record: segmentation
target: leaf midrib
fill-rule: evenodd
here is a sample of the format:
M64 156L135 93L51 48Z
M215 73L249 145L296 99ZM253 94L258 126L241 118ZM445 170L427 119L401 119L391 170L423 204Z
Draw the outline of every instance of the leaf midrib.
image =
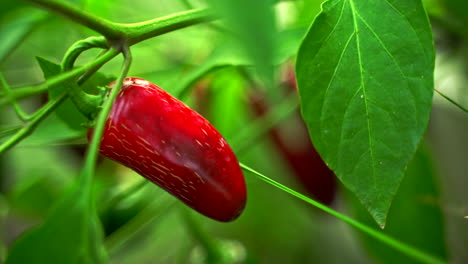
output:
M378 190L377 185L376 173L375 162L375 155L373 151L373 144L372 137L371 124L370 126L371 121L369 117L369 110L367 102L367 96L366 89L364 81L362 62L360 46L359 30L357 22L357 12L353 0L348 0L351 8L351 12L353 17L353 23L354 29L356 36L356 46L358 58L358 62L360 74L360 86L363 92L363 98L365 106L368 135L369 149L372 167L372 179L374 184L373 187L376 192Z

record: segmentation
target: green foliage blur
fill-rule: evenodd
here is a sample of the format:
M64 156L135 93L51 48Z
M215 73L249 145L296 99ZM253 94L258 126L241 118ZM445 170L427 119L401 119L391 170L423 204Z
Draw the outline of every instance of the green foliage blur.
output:
M190 211L181 203L134 172L105 158L100 158L94 184L96 204L103 227L104 244L111 263L206 263L207 249L187 223L191 217L208 236L219 244L228 263L412 263L400 254L352 229L344 223L245 173L248 189L248 204L242 216L232 223L219 223ZM173 94L180 92L189 83L192 91L181 99L208 118L230 142L239 142L239 134L259 117L251 105L251 95L260 92L271 108L281 104L288 81L301 40L320 9L321 0L277 1L265 19L271 19L275 26L265 37L256 35L255 26L245 31L243 36L251 42L258 36L272 45L266 50L258 47L247 52L232 36L222 33L227 24L218 22L198 25L147 40L132 47L134 60L129 75L147 79ZM390 212L386 232L397 239L455 263L466 263L468 257L468 205L468 162L468 124L466 114L435 94L432 115L426 138L410 165ZM54 203L70 190L79 173L86 150L86 129L67 126L59 115L50 115L34 133L16 147L0 156L0 264L4 261L12 244L27 230L43 222ZM43 82L44 78L36 56L59 64L67 49L76 41L97 34L62 17L16 0L3 0L0 4L0 71L13 87ZM436 48L435 86L461 104L468 107L468 15L460 10L468 10L468 4L461 0L425 0L425 4L432 24ZM198 7L207 7L207 0L75 0L69 1L93 14L120 23L138 22ZM238 159L266 175L296 190L307 193L268 133L247 142L249 147L238 153ZM338 184L338 190L331 207L378 229L365 210L342 185ZM9 136L2 132L23 124L16 117L12 107L7 106L0 109L0 143ZM119 73L122 58L116 58L99 70L103 78L111 78ZM46 94L21 101L22 108L32 112L49 99ZM97 56L98 51L90 50L81 55L77 64L82 65ZM256 71L249 64L270 63ZM67 245L50 243L57 246L56 250L66 252ZM50 234L47 240L54 241L59 235ZM73 216L69 225L62 229L73 227ZM295 126L288 138L294 138Z

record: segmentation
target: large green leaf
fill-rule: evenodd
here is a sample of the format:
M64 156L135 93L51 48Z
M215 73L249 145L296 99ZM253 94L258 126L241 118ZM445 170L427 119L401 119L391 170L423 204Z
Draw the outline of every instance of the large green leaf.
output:
M447 255L445 243L444 227L442 211L439 204L440 196L436 186L437 181L428 152L426 148L421 148L416 154L410 163L404 179L394 201L388 217L387 226L383 232L399 240L442 259L446 259ZM378 259L380 263L420 263L410 259L405 255L381 243L376 243L374 239L362 234L362 240L374 257ZM352 199L352 203L356 214L356 218L363 223L370 224L374 221L356 199Z
M55 112L58 117L63 121L71 128L75 130L84 131L86 127L82 125L88 121L86 117L80 112L74 104L71 99L67 99L63 104L59 106ZM110 83L114 79L104 75L100 73L95 73L85 84L82 88L86 91L96 91L97 86L104 86ZM61 66L57 64L40 57L37 57L37 60L43 72L45 80L61 73ZM72 85L77 85L72 81L68 81L54 87L50 87L49 92L49 99L53 99L59 96L62 92L67 90Z
M26 233L15 242L6 261L7 264L24 263L50 264L75 263L106 263L107 256L104 250L102 239L102 231L100 228L98 217L92 201L84 197L78 188L74 188L72 192L66 194L52 209L49 216L41 226Z
M273 6L273 1L269 0L257 0L253 1L247 0L227 1L209 0L210 3L226 22L226 24L240 39L240 43L256 67L258 72L268 84L272 84L274 76L273 60L274 60L276 45L276 21Z
M335 172L347 188L357 195L379 225L383 227L393 198L403 177L405 168L415 152L427 126L431 107L433 83L434 55L431 32L425 12L419 0L377 0L372 2L352 0L331 0L323 4L323 10L314 22L300 48L296 68L303 116L306 121L314 144L326 162Z

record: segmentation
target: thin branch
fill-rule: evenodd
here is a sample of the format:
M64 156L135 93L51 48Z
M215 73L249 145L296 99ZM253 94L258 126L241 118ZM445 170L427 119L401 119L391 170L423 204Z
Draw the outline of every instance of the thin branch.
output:
M27 114L16 101L12 101L13 107L17 115L22 121L26 121L32 119L33 117ZM12 96L12 92L11 88L5 79L3 75L3 74L0 73L0 85L2 86L2 90L5 91L4 94L5 96L10 97Z
M210 21L216 19L211 12L206 9L202 10L190 10L143 22L127 24L121 23L115 23L86 12L71 4L64 1L48 0L24 0L66 17L101 34L111 41L115 40L119 41L127 39L129 46L150 38L169 32L196 24Z
M66 17L101 34L107 38L112 39L117 39L121 37L122 33L119 28L115 26L115 24L107 20L84 11L74 5L67 2L68 1L40 0L24 0L32 3L37 5L43 8Z
M0 145L0 154L8 150L17 144L23 139L32 133L37 126L64 101L67 97L66 93L63 94L46 104L44 107L40 109L38 113L33 116L35 117L14 135L5 142Z
M22 128L6 141L0 145L0 154L11 148L33 132L36 127L66 99L69 97L66 91L63 94L48 103L39 110L34 114L32 119ZM100 57L93 62L88 64L88 68L97 69L96 67L102 65L106 62L113 58L119 52L115 50L109 50ZM54 78L58 79L67 74L72 73L70 72ZM84 70L80 70L79 72L84 72L88 69L85 66ZM82 67L77 69L82 69Z
M129 45L133 45L147 39L164 34L169 32L201 23L212 21L217 18L207 9L195 9L174 14L143 22L130 24L118 24L128 37L128 41Z
M283 185L245 165L240 163L241 168L253 174L258 178L300 199L337 218L368 235L384 243L389 246L394 248L410 257L423 263L440 264L446 263L443 261L434 256L430 255L402 242L395 239L387 235L365 225L326 206L290 188Z
M108 98L104 103L103 107L97 117L97 121L89 149L85 159L85 164L81 173L80 180L80 184L83 192L91 193L91 184L94 173L96 162L98 155L98 151L107 118L110 112L112 105L116 98L126 76L129 70L132 61L131 52L125 46L123 52L125 59L124 64L121 72Z
M441 96L453 104L460 109L466 113L468 113L468 109L464 108L463 106L456 102L452 99L435 88L433 89Z
M12 91L11 96L6 96L0 99L0 106L25 98L42 93L46 91L51 87L58 84L76 77L84 73L89 69L98 67L102 65L110 60L118 54L118 50L112 49L96 60L88 64L83 66L53 77L38 85L21 88L17 88Z

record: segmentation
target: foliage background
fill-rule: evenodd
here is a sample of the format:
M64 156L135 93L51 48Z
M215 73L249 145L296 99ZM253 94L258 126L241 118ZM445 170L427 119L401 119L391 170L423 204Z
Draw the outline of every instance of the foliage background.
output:
M468 258L468 206L468 162L468 124L466 114L435 94L431 119L424 145L411 164L390 212L386 233L441 257L446 257L454 263L464 263ZM283 192L246 174L249 196L247 208L241 218L233 223L221 224L199 216L195 216L209 234L217 238L236 242L231 247L236 256L248 263L410 263L405 257L351 229L339 220L316 210ZM5 257L7 248L25 230L41 222L50 206L67 188L76 177L81 166L85 143L84 130L71 130L53 115L38 127L35 133L16 148L0 156L0 186L1 258ZM200 249L184 220L184 207L151 184L131 194L113 208L106 208L106 202L98 203L100 215L108 235L105 242L112 263L179 263L196 262ZM96 34L63 18L16 1L5 1L0 4L0 36L4 44L0 48L0 70L13 86L42 82L43 76L34 57L39 56L58 63L69 46L77 40ZM132 48L134 61L129 75L148 79L170 92L178 91L180 80L206 65L215 50L229 41L210 26L198 25L142 42ZM468 9L464 1L430 0L424 2L431 18L437 53L435 77L435 87L463 105L468 105L467 78L467 16L459 11ZM253 89L251 80L245 78L242 60L234 47L223 58L220 69L206 75L200 85L205 85L211 96L203 107L206 115L229 142L256 117L248 105L247 94ZM293 59L302 36L320 9L321 1L306 0L302 1L283 1L275 6L279 29L281 36L281 64L275 68L276 80L281 79L281 72ZM185 1L117 0L113 1L83 0L73 2L92 13L116 22L128 23L141 21L186 10ZM250 143L248 150L239 155L239 160L254 165L257 170L297 190L303 190L268 137ZM101 160L96 181L97 201L107 201L117 193L124 192L141 180L139 175L108 160ZM377 228L353 197L341 186L333 207ZM0 124L3 128L17 121L10 106L1 109ZM32 112L48 98L37 97L22 102L22 106ZM119 71L121 60L115 59L100 71L111 76ZM79 58L78 65L95 57L98 52L90 51ZM187 102L197 108L197 94L193 92ZM269 92L269 101L277 102L276 92ZM204 1L191 1L192 5L202 8ZM416 212L411 204L422 209Z

